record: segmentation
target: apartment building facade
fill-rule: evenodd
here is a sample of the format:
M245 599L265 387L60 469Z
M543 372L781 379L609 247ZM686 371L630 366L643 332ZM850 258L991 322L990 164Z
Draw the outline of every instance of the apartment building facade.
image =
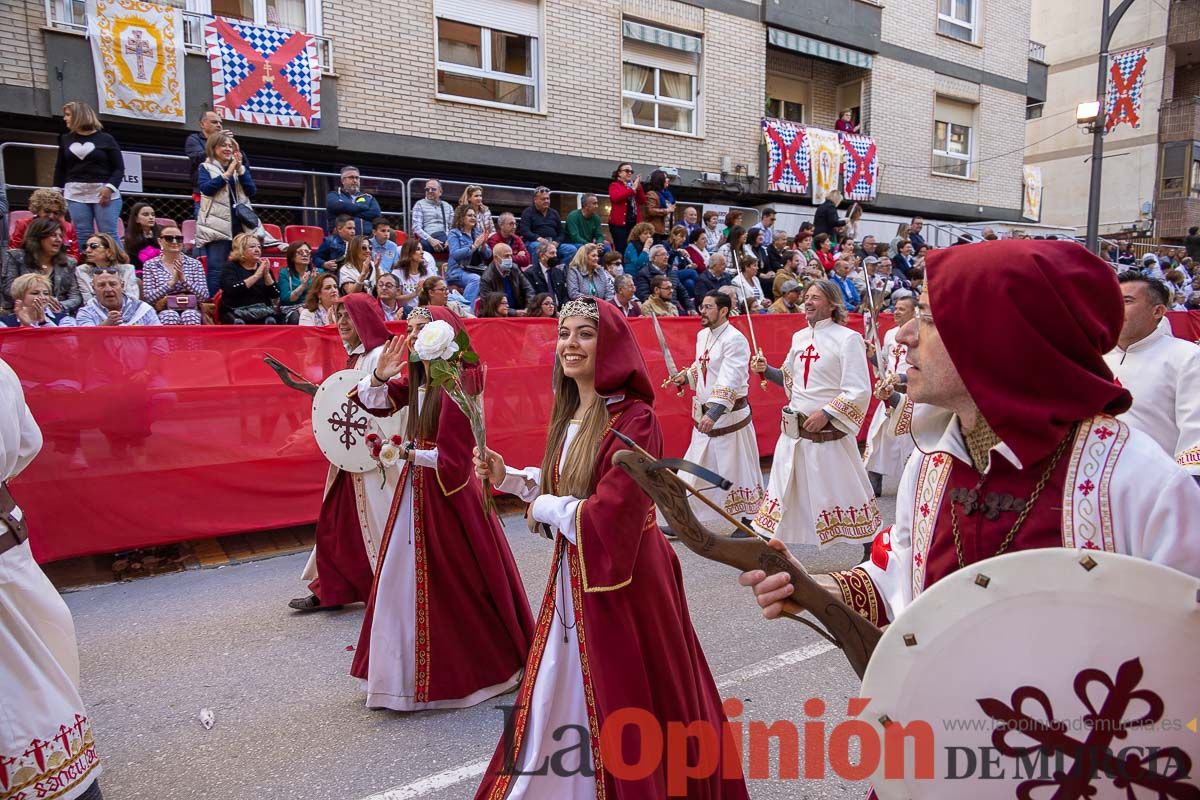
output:
M213 99L199 32L204 15L211 14L303 29L321 38L323 120L319 131L230 124L257 167L280 170L259 184L284 207L283 197L303 193L294 210L317 206L328 180L298 173L332 171L345 162L388 180L371 185L389 214L407 207L408 180L431 176L505 186L549 185L568 192L603 191L617 160L632 160L643 174L657 167L675 167L680 198L716 206L788 205L803 214L809 198L766 192L760 123L765 114L829 129L844 108L875 138L880 156L880 197L867 209L880 214L966 221L1019 219L1025 106L1040 97L1044 76L1029 58L1029 0L898 0L885 6L862 0L468 0L378 0L368 8L345 0L163 0L185 11L187 127L110 119L105 123L127 150L163 154L162 162L145 159L147 191L181 192L179 164L168 161ZM95 100L95 81L85 29L85 0L0 0L0 14L12 22L0 31L0 130L9 143L51 143L61 126L60 108L69 99ZM53 152L25 152L13 144L3 154L8 185L45 184Z
M1168 4L1144 0L1134 0L1115 30L1110 53L1145 48L1146 54L1138 127L1121 124L1104 136L1104 158L1099 230L1102 236L1137 236L1179 241L1191 226L1200 225L1200 70L1200 0L1175 0ZM1086 0L1033 0L1032 37L1045 42L1048 75L1046 103L1034 109L1027 123L1027 163L1041 167L1043 175L1043 222L1072 227L1082 233L1086 226L1092 144L1090 134L1074 122L1077 104L1095 99L1100 9Z

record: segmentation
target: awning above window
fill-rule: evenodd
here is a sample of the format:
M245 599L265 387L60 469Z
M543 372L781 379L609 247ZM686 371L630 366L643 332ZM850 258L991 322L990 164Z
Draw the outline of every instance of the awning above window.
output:
M870 54L772 27L768 27L768 44L825 60L841 63L870 70L873 66L873 58Z
M653 26L629 20L623 20L623 33L625 37L636 41L690 53L700 53L702 49L702 42L700 38Z

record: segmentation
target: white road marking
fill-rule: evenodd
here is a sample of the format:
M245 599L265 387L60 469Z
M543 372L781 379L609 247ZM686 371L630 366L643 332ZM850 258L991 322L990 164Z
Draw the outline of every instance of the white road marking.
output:
M367 797L362 800L413 800L483 775L490 762L490 758L464 764ZM749 681L818 656L835 649L835 645L822 641L813 643L802 648L786 652L733 671L717 679L717 688L721 690Z

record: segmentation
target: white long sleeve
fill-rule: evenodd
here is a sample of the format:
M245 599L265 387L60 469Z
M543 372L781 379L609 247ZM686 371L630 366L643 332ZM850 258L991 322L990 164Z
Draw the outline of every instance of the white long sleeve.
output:
M532 502L540 495L541 472L540 468L532 467L521 469L516 469L505 465L505 475L496 488L503 492L511 494L528 503Z
M373 378L371 374L367 374L362 378L357 386L357 392L360 402L366 407L373 410L385 409L390 408L389 396L386 383L377 386L373 384Z
M431 449L413 449L414 459L414 465L429 468L436 468L438 461L438 449L435 447Z
M537 521L549 525L552 530L557 530L569 541L575 545L576 539L575 514L581 499L570 496L561 497L544 494L537 497L532 506L531 516Z

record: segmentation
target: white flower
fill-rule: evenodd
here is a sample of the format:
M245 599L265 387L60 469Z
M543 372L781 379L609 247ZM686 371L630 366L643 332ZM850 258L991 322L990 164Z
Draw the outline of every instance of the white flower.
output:
M378 460L383 467L393 467L400 461L400 449L394 445L389 443L383 445L379 451Z
M419 334L414 344L414 348L417 354L422 360L429 361L437 359L446 359L454 355L459 349L455 341L455 331L449 323L441 320L436 320L425 325Z

